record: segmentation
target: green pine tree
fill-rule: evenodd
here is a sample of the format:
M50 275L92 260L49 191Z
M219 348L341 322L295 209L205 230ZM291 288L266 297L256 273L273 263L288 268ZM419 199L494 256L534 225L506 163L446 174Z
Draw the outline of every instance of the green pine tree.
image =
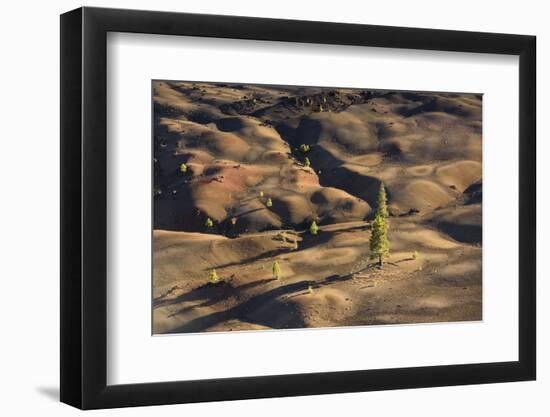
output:
M305 167L310 167L311 165L311 163L308 157L305 157L304 162Z
M389 256L390 250L390 246L388 238L388 230L389 226L388 221L387 199L384 186L381 182L377 200L378 202L378 208L371 226L371 235L369 244L372 258L378 258L378 264L380 268L382 268L383 262L383 258Z
M282 274L281 268L278 262L279 261L274 261L272 266L272 270L273 278L277 280L278 280L281 278Z
M187 172L188 168L186 164L184 163L183 162L180 166L180 172L185 173Z
M315 221L313 221L310 226L309 230L312 235L317 235L318 233L318 227Z
M377 209L377 213L380 213L383 217L387 219L389 214L388 215L387 201L387 197L385 188L382 182L381 182L377 198L377 203L378 207Z
M208 229L209 228L213 227L214 223L213 222L210 218L206 218L208 219L205 221L205 225Z
M270 198L268 198L266 204L267 207L272 207L273 203L272 205L272 199Z
M215 284L219 282L219 278L217 274L215 269L214 269L210 272L209 277L209 281L213 284Z

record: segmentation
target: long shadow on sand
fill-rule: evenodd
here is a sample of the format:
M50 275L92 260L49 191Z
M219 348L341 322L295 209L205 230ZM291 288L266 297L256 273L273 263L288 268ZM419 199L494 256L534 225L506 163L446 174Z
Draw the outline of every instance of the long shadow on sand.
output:
M275 281L277 279L269 278L247 283L236 287L232 285L230 281L222 281L216 284L208 283L200 286L186 293L171 299L166 299L166 295L160 296L153 301L153 308L162 307L181 303L201 300L205 300L203 303L184 308L176 314L190 310L197 307L204 307L212 305L231 297L238 297L241 292L262 285Z
M191 301L206 300L213 304L233 296L237 296L239 292L231 283L224 281L215 284L207 283L196 288L184 294L178 296L172 299L166 300L164 295L153 300L153 307L160 307L175 304Z
M281 296L299 291L305 290L313 283L310 281L301 281L272 289L253 297L243 303L236 306L225 311L217 312L197 318L181 326L171 330L168 333L202 332L219 323L233 319L240 319L252 323L267 326L273 328L297 328L306 327L301 313L297 307L291 303L287 303L277 300ZM277 314L260 314L250 315L250 311L255 311L268 303L275 304L268 310L277 312Z
M210 298L206 300L199 304L195 304L184 307L173 313L169 315L171 317L186 313L200 307L209 307L219 302L231 297L239 298L240 292L262 285L270 283L272 281L276 281L276 278L269 278L267 279L263 279L234 287L230 284L223 281L217 284L206 284L212 287L219 286L226 288L231 288L227 291L224 291L223 296L219 297L219 292L217 297ZM172 300L172 301L163 305L169 304L173 304L177 302L176 300Z
M284 252L288 252L289 248L287 247L282 247L280 248L264 252L256 256L251 257L244 260L233 262L228 263L217 266L217 268L224 268L234 266L245 265L267 258L274 257Z
M302 240L299 247L301 251L309 248L318 246L324 244L328 242L337 234L343 232L361 231L371 228L367 223L359 225L353 226L336 230L328 231L323 229L323 225L320 226L319 231L317 235L311 235L308 231L304 231L297 233L302 235Z
M314 289L352 279L355 274L374 268L377 264L370 264L355 272L343 275L331 275L320 281L305 280L275 288L253 297L242 303L227 310L213 313L194 319L183 325L171 330L165 333L184 333L205 331L211 327L229 320L236 319L276 329L293 328L303 328L307 326L297 305L288 301L299 294L294 294L307 291L310 287ZM233 294L246 289L271 282L274 279L264 279L233 288L230 284ZM194 308L213 305L221 299L211 298L197 306L186 306L172 315L182 314ZM182 296L178 300L187 300L192 292ZM287 296L284 301L278 298ZM261 308L269 305L269 308ZM199 289L206 287L202 285Z

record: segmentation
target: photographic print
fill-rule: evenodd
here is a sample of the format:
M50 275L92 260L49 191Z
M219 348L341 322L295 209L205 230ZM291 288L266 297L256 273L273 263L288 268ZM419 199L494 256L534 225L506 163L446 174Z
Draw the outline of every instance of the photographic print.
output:
M152 82L153 214L152 318L154 334L290 329L445 322L482 320L482 98L481 94L223 83L209 82L156 80Z

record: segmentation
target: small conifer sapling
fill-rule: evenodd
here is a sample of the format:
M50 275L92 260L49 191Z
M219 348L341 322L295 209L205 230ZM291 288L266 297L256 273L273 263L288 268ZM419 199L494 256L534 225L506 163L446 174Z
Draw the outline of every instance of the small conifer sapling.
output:
M312 235L317 235L318 233L318 227L315 221L313 221L310 226L310 228L309 230Z
M214 224L212 220L210 218L207 218L206 222L205 220L205 226L208 228L212 228Z
M281 268L278 262L279 261L274 261L272 267L272 274L274 279L279 280L281 280L280 279L282 275Z
M209 281L213 284L215 284L219 282L219 277L215 269L214 269L210 272L209 277Z

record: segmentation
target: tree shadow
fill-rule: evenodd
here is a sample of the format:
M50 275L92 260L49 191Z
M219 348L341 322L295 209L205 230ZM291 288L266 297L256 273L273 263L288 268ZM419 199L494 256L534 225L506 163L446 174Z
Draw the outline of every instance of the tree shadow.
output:
M313 235L308 232L302 234L302 240L299 245L299 249L302 250L317 246L326 243L331 240L336 233L336 231L324 231L320 230L317 235Z
M223 311L219 311L195 318L184 324L164 333L185 333L206 331L216 325L231 320L238 320L277 329L290 328L302 328L306 326L302 313L298 305L287 300L309 293L309 288L314 289L339 283L353 279L355 275L379 267L375 261L358 270L345 274L333 274L320 281L310 280L303 280L274 288L264 293L256 295L233 307ZM262 285L275 281L274 277L251 282L235 287L229 282L221 282L217 284L206 284L178 297L163 305L205 299L201 304L184 307L170 316L174 316L185 313L199 307L208 307L230 297L240 298L241 292Z
M230 282L222 281L216 284L209 283L196 288L173 299L163 301L161 296L154 301L154 307L160 307L204 299L206 300L198 304L186 306L169 315L169 317L180 315L198 308L211 306L219 302L232 297L236 298L240 297L241 292L262 285L267 284L277 280L274 278L269 278L251 282L235 287Z
M193 305L185 307L181 309L174 313L170 314L170 317L190 311L196 308L204 307L208 307L213 305L223 300L231 297L240 298L241 291L245 291L252 288L262 285L267 284L277 280L274 278L268 278L244 284L233 288L230 294L225 294L228 296L222 297L218 297L211 299L205 301L197 305Z
M286 247L281 247L277 249L271 250L249 258L240 261L225 263L227 264L218 265L217 268L223 268L235 266L245 265L267 258L274 257L284 252L286 252L291 248L284 246Z
M213 304L223 300L232 296L237 296L239 292L236 288L234 288L230 281L221 281L217 283L208 283L200 286L186 293L165 301L164 296L156 298L153 302L153 308L182 303L189 301L195 301L208 299Z
M301 313L297 306L291 303L285 303L276 299L284 295L307 289L313 281L301 281L272 289L264 293L257 295L238 305L227 310L213 313L200 317L194 319L183 325L171 330L165 333L178 333L199 332L204 331L215 325L229 320L236 319L273 328L298 328L305 327L305 323ZM264 309L264 313L256 314L258 309L267 305L269 303L274 304L272 309ZM268 314L271 312L276 312L273 314Z
M242 291L250 289L261 285L271 283L269 282L277 281L277 279L273 278L266 278L268 279L264 279L250 282L239 286L234 289L241 291Z
M302 250L317 246L326 243L332 239L336 234L344 232L350 232L368 230L371 226L367 223L359 225L335 230L324 230L324 226L331 226L334 224L328 225L320 225L319 230L317 235L313 235L308 231L297 231L296 234L301 236L302 240L299 245L299 250Z

